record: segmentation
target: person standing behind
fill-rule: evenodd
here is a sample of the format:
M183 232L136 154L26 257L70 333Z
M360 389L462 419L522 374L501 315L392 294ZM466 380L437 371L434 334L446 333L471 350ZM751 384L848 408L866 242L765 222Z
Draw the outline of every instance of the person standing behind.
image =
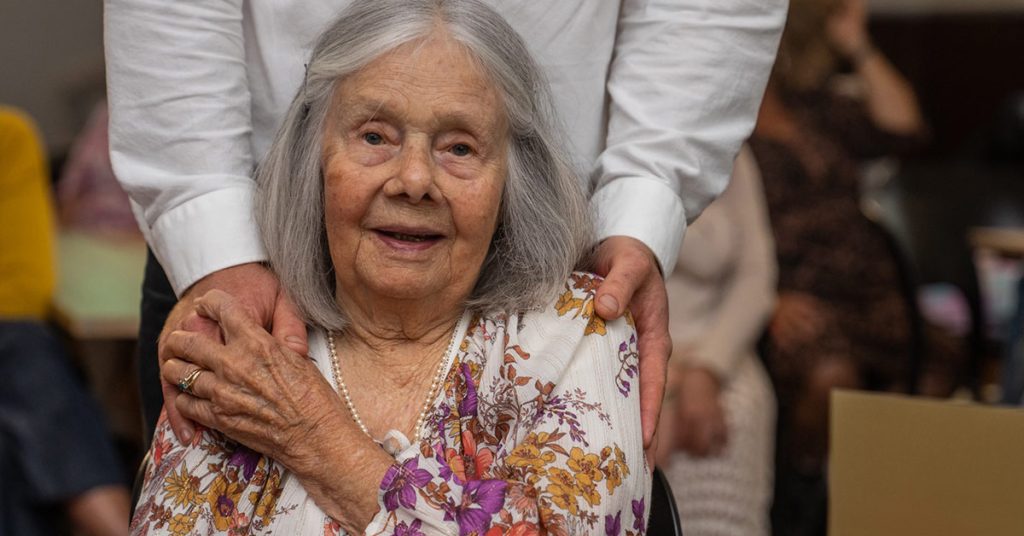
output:
M669 347L663 274L671 271L685 227L724 188L735 153L751 129L784 18L786 0L639 0L609 1L568 0L556 2L490 2L527 41L552 83L557 115L568 130L575 162L590 175L598 227L597 271L608 276L597 297L596 312L611 320L632 307L640 334L642 416L645 445L651 446L662 394ZM144 293L140 368L146 414L151 426L160 410L157 338L162 327L204 329L215 336L216 328L195 318L193 299L216 287L240 298L256 319L300 354L308 351L304 324L276 279L261 263L267 259L252 221L252 169L264 154L285 109L304 79L302 58L307 57L313 38L347 2L342 0L220 1L106 0L104 13L111 123L111 154L115 172L133 201L141 227L152 250ZM194 430L175 410L176 387L161 384L174 432L186 440Z
M668 394L660 425L662 437L657 458L671 484L679 508L683 532L688 536L721 535L768 536L772 489L775 411L775 396L755 348L766 326L775 302L777 266L760 173L748 147L739 153L729 187L688 230L676 269L667 280L673 352L669 371Z

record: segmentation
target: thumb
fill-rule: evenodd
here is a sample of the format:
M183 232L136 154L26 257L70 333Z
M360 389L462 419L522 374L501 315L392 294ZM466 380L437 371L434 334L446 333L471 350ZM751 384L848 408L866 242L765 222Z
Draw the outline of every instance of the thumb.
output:
M653 254L649 248L637 239L625 236L613 236L603 241L597 248L595 270L605 277L595 296L595 307L598 314L606 320L613 320L622 315L633 300L634 294L651 278L661 279L660 272Z
M622 315L640 286L644 283L650 269L649 263L642 256L625 254L611 259L608 273L597 291L595 303L597 313L606 320L612 320Z
M273 337L284 343L289 349L303 356L308 355L308 340L306 327L297 307L288 295L283 291L279 290L273 313L271 329Z

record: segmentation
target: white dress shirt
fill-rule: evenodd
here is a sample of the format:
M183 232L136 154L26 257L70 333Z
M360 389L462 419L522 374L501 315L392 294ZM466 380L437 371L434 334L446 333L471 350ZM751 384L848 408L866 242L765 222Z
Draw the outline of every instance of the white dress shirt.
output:
M635 237L652 248L665 273L671 273L686 225L725 188L738 147L751 131L785 18L786 0L487 0L521 33L551 82L556 107L577 165L589 173L599 239L620 235ZM178 295L199 279L221 268L267 259L252 217L253 174L300 83L315 37L346 4L346 0L105 0L105 26L112 165L131 200L143 232Z

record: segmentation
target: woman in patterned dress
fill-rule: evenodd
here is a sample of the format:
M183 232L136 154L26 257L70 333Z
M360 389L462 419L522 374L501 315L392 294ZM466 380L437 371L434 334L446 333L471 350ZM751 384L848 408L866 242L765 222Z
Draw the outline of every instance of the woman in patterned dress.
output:
M586 199L555 140L544 84L522 41L497 14L480 4L394 1L354 2L321 37L308 64L306 80L258 173L257 216L271 263L310 324L310 356L297 355L239 312L240 302L214 291L196 301L203 316L219 325L221 342L181 330L167 334L163 378L183 389L175 405L185 417L204 425L181 443L162 418L151 449L151 460L132 526L132 534L645 534L650 480L641 442L635 332L629 318L607 323L593 313L597 276L572 270L585 265L589 241Z

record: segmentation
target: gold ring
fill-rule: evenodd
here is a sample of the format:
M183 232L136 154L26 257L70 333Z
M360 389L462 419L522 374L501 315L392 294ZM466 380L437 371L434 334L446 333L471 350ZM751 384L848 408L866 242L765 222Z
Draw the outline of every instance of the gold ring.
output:
M198 367L179 379L177 385L178 389L182 392L189 395L196 396L192 389L195 382L204 369Z

